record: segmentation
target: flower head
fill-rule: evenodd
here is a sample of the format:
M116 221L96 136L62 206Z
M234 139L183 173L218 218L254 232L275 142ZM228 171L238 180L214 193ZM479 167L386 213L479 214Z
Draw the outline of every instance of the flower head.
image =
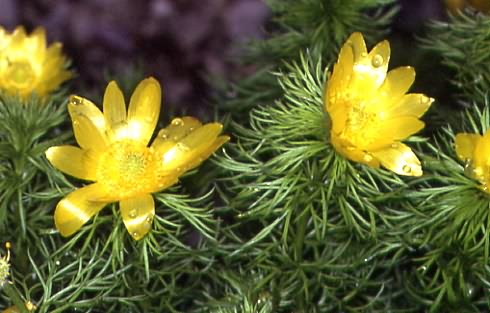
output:
M473 178L477 179L482 184L483 190L490 192L488 188L490 187L490 130L488 130L484 135L469 133L458 133L455 138L455 147L456 153L459 159L465 162L467 174Z
M103 102L103 113L89 100L76 96L71 96L68 108L72 121L75 137L80 147L68 146L51 147L45 153L50 162L60 170L70 175L95 182L71 193L59 202L55 211L55 224L62 235L69 236L75 232L96 213L109 203L119 201L122 217L128 231L136 240L140 239L150 230L155 211L152 193L160 191L176 183L183 173L197 166L230 138L226 136L219 136L223 125L217 123L201 124L197 119L190 117L175 118L170 125L160 131L150 146L148 146L159 117L161 97L160 85L154 78L144 79L138 86L131 97L127 113L123 94L115 82L110 82L106 89Z
M44 96L58 88L60 84L72 76L71 72L67 71L65 67L66 60L61 51L62 46L58 41L47 47L45 30L41 27L37 28L29 35L27 35L24 28L19 26L10 34L0 27L0 89L7 93L25 98L35 92L38 96Z
M420 176L422 172L420 162L410 148L399 141L417 132L425 126L419 119L426 111L434 100L422 94L405 94L415 79L415 70L411 67L399 67L387 73L390 51L390 47L387 41L379 42L368 54L362 34L358 33L353 33L341 49L339 57L326 86L324 99L326 108L331 120L331 142L338 153L351 160L369 165L376 168L382 165L386 168L400 175Z

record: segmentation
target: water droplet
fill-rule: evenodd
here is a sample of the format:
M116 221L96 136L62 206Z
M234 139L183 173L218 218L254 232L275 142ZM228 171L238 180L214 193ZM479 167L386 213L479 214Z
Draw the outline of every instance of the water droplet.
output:
M194 127L190 127L189 130L189 132L192 132L195 128Z
M367 57L368 56L367 52L362 52L361 55L361 57Z
M381 55L377 54L372 58L372 66L376 68L377 68L383 65L384 61L384 59Z
M374 159L373 158L371 155L367 154L363 156L363 158L365 162L370 162Z
M182 126L184 125L184 121L180 118L174 118L171 123L173 125L178 126Z
M54 263L58 266L61 264L59 260L58 260Z
M191 149L188 146L181 142L180 142L176 144L177 148L183 151L188 151Z
M135 218L137 215L137 209L132 209L129 213L129 217L131 218Z
M151 223L152 223L153 218L150 216L149 215L146 219L146 222L150 224Z
M168 139L169 135L168 137L168 131L165 129L161 129L163 130L159 131L158 136L159 137L165 140Z
M473 285L469 283L468 282L466 290L466 294L467 298L472 298L475 293L475 289Z
M76 96L71 96L70 99L70 103L73 105L79 105L83 104L83 98Z
M403 171L404 172L408 174L409 172L410 174L412 170L411 166L407 165L403 165L402 169Z
M137 233L139 232L133 232L132 235L133 237L137 238L139 234Z
M74 126L77 126L81 123L77 120L74 120L73 123Z

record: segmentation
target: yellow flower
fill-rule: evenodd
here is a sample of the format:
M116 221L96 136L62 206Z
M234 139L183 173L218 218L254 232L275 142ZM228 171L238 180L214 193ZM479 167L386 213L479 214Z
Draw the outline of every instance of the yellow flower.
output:
M170 125L160 131L152 144L148 146L159 117L161 97L160 84L153 78L144 79L138 86L131 97L127 113L122 92L115 82L110 82L106 89L103 101L103 113L89 100L76 96L72 96L68 107L72 121L75 137L80 147L68 146L51 147L46 152L46 156L55 167L69 175L96 182L71 193L57 204L54 217L56 226L63 236L69 236L75 232L94 215L109 203L118 201L124 223L128 231L134 239L139 240L150 230L155 211L152 193L160 191L176 183L183 173L197 166L230 138L226 136L219 136L223 125L216 123L202 124L193 117L174 118Z
M455 138L455 148L458 158L465 162L466 170L470 176L480 181L484 190L488 192L488 188L490 184L490 130L488 130L484 135L468 133L458 133Z
M422 94L405 94L415 79L415 70L411 67L400 67L387 73L388 64L390 56L390 47L388 41L379 42L368 54L362 34L358 33L353 33L341 49L339 57L326 86L324 99L326 108L331 120L331 142L337 152L350 160L366 164L377 169L380 165L400 175L417 176L422 175L422 169L419 161L411 149L399 141L417 132L425 126L419 119L426 111L434 100Z
M12 95L18 95L23 98L30 96L33 92L42 97L57 89L61 83L68 79L73 75L65 69L66 58L61 53L62 46L58 41L47 47L45 30L41 27L37 28L28 36L23 27L19 26L10 34L0 27L0 89Z

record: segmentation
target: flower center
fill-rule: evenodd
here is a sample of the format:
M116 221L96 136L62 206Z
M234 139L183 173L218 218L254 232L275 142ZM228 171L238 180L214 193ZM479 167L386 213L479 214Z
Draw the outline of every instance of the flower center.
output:
M126 141L113 143L106 152L102 155L98 164L96 181L101 183L109 194L119 199L129 198L134 196L151 192L156 189L157 179L156 173L157 171L157 157L152 149L132 141Z
M36 74L29 62L21 61L16 61L14 62L9 62L5 74L6 79L7 77L7 82L13 87L17 89L23 89L28 88L32 86L36 78Z
M377 114L364 109L361 103L358 105L350 105L350 110L348 111L348 115L342 137L350 142L354 145L358 147L367 145L373 142L376 137L379 122L379 118Z

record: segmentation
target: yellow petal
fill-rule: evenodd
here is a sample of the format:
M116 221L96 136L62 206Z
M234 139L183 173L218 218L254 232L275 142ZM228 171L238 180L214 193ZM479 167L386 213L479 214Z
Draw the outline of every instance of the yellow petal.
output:
M477 168L487 168L490 158L490 129L477 141L474 154L474 167Z
M479 134L463 133L458 133L455 137L455 147L456 153L459 159L463 161L472 160L478 141L483 137Z
M380 164L379 161L369 154L359 149L352 146L348 146L347 143L342 141L339 137L335 136L331 136L331 143L334 147L337 152L346 158L352 161L362 163L367 165L373 168L379 168Z
M103 112L108 131L109 129L112 137L113 136L116 141L118 138L118 134L124 132L124 130L127 126L126 121L126 107L123 94L115 81L111 81L106 88L103 100Z
M220 136L210 145L209 146L202 150L196 155L197 157L190 161L187 165L187 170L190 170L198 166L225 143L229 141L231 137L227 136Z
M107 144L106 128L103 114L91 101L77 96L71 96L68 108L72 121L75 136L78 143L83 149L92 149L98 151L103 151Z
M379 88L383 83L386 77L386 75L390 53L389 41L382 41L376 45L368 55L361 55L359 59L355 61L350 86L351 91L356 97L368 98L378 91Z
M378 139L374 142L370 142L365 145L360 146L360 148L370 151L379 149L396 141L405 139L423 129L425 125L423 122L416 118L411 116L405 116L382 121L377 122L381 125L371 125L374 126L364 131L370 134L366 137Z
M324 98L326 109L331 115L333 110L336 108L332 106L337 103L337 99L342 96L349 84L352 72L354 61L354 57L353 53L352 46L348 44L346 44L341 48L337 62L334 66L332 74L327 81L327 85L325 89L326 93L324 96Z
M193 131L187 136L180 141L163 155L162 165L164 169L171 171L180 168L185 171L188 167L188 163L191 163L194 159L198 158L200 154L213 144L216 138L221 131L222 125L218 123L209 123Z
M356 61L360 59L362 55L367 54L367 50L365 42L363 36L360 32L355 32L347 39L346 44L351 46L353 51L354 59Z
M409 89L415 80L416 73L413 67L407 66L399 67L393 70L389 71L386 77L385 81L379 90L380 94L385 94L391 99L397 100L403 96Z
M122 218L127 229L130 234L135 240L139 240L145 236L150 231L155 212L154 198L149 194L123 200L120 201L120 207Z
M17 26L11 36L9 50L12 49L12 53L17 53L22 50L23 45L26 38L26 33L24 27L20 26Z
M185 116L185 117L173 119L170 125L160 131L155 139L152 144L153 148L161 153L164 153L174 146L177 142L186 136L191 132L194 131L202 125L200 121L194 118L189 116Z
M128 111L128 132L127 136L132 139L137 140L146 145L151 138L159 117L161 101L161 93L160 84L153 78L148 78L139 83L130 100Z
M409 116L420 117L426 112L433 102L434 98L430 98L423 94L407 94L398 101L391 106L386 112L387 117L405 116Z
M78 178L88 180L95 180L96 176L96 159L90 157L89 153L77 147L71 146L58 146L56 147L50 147L46 152L46 156L53 166L65 173Z
M422 170L420 162L416 156L411 149L407 146L401 143L395 143L387 148L382 149L371 152L372 155L386 168L400 175L411 176L422 176Z
M56 208L54 216L56 227L63 236L70 236L81 228L81 226L87 222L90 218L101 210L108 203L95 201L92 199L97 199L104 196L101 193L103 189L96 183L95 183L76 190L67 196L59 202Z

